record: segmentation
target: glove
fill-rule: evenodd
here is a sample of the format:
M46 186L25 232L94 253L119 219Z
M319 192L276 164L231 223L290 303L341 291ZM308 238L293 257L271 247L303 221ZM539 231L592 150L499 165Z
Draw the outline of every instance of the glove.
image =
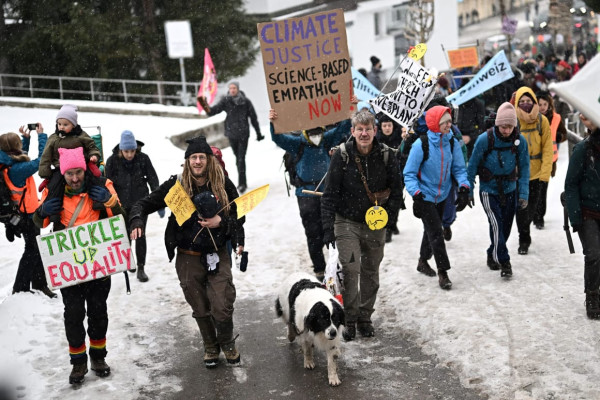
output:
M142 236L144 233L144 224L141 218L135 217L137 218L133 218L130 222L130 231L132 231L139 228L142 232Z
M475 197L469 197L468 207L469 206L471 208L475 205L474 198Z
M465 186L459 188L456 202L455 203L456 207L456 211L459 212L463 211L469 203L469 188L468 190Z
M164 218L165 214L165 208L162 208L157 211L157 212L160 217L160 218Z
M331 244L332 248L336 248L335 239L335 235L333 230L328 230L324 232L323 241L323 242L329 250Z
M93 186L89 189L88 193L90 198L94 201L102 203L105 203L110 200L111 196L111 194L108 189L105 188L101 186Z
M260 141L264 139L265 137L259 132L257 135L257 141Z
M413 213L416 218L422 218L425 204L424 203L424 197L423 193L420 193L414 196L413 197Z
M6 237L9 242L13 242L14 240L14 232L11 226L10 225L6 225L5 228L6 228L5 233Z
M205 111L207 114L210 113L210 107L207 102L206 97L202 96L198 96L197 99L201 106Z
M40 217L43 218L60 213L62 209L62 199L58 198L52 198L46 200L38 209L37 211Z
M574 233L578 232L580 230L581 226L580 224L576 225L572 225L572 229Z
M518 209L520 210L524 210L528 205L528 200L524 199L519 199L518 202Z

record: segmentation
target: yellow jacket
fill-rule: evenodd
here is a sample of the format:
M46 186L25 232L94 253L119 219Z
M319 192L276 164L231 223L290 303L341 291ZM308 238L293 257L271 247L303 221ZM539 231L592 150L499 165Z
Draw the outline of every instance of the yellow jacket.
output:
M549 122L547 118L539 112L539 107L537 103L537 98L532 90L527 87L522 87L517 90L515 97L515 104L520 132L527 140L530 159L530 180L538 179L545 182L550 181L553 159L553 149L552 136ZM526 92L534 99L534 105L531 111L527 113L518 107L519 100Z

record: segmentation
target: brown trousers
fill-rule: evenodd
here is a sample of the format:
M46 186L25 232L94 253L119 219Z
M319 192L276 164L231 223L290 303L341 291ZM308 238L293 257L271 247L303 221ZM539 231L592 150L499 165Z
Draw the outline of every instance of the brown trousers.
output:
M177 252L175 267L186 300L193 310L192 317L197 318L212 316L216 322L222 322L231 319L233 314L236 291L233 281L231 267L231 259L226 247L218 249L219 263L218 272L209 274L200 261L200 256L185 254L181 252Z

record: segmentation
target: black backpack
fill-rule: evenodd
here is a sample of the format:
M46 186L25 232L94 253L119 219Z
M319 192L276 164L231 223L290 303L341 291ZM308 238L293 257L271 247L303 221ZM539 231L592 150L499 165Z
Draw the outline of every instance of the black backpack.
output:
M309 181L311 182L304 181L299 177L296 170L296 166L299 161L302 157L306 144L305 142L300 142L300 146L297 155L295 156L291 153L286 151L283 156L283 164L285 169L285 173L287 173L286 183L288 186L288 195L289 193L289 184L290 184L296 187L301 187L309 185L317 185L320 181Z
M0 173L2 176L0 179L0 220L6 227L11 226L16 233L18 231L17 227L21 220L21 214L19 210L19 205L14 202L11 197L11 191L4 181L4 170L8 167L5 165L0 166ZM21 202L23 201L24 195L22 196Z

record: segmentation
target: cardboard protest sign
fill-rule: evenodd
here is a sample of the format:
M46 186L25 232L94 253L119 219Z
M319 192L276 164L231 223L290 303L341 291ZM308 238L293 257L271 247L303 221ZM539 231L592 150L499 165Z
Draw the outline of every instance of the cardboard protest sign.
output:
M131 250L124 219L122 215L112 217L36 237L40 252L48 285L52 289L64 288L85 282L106 277L113 274L135 268L136 264Z
M473 47L467 47L459 49L451 50L447 50L450 67L454 69L458 69L466 67L476 66L479 65L479 61L478 56L477 49L474 45Z
M399 124L405 127L410 127L413 123L420 115L427 104L430 100L435 88L436 78L430 75L428 71L418 63L409 57L404 57L399 65L400 74L398 78L398 86L394 92L387 94L381 94L376 98L369 101L376 112L383 112Z
M452 94L446 97L447 102L457 105L460 105L493 87L513 77L514 74L506 57L503 50L495 55L466 85L457 90Z
M343 10L337 9L284 20L259 23L257 27L270 103L271 107L278 113L278 117L273 123L276 133L281 133L329 125L348 118L349 112L355 108L351 105L352 81Z
M265 199L268 193L270 186L269 184L265 185L250 191L234 200L236 204L237 208L237 217L238 219L242 217L251 211L261 202Z
M195 206L179 181L178 179L165 197L164 200L166 204L173 213L179 226L182 226L185 221L187 221L196 210Z
M561 99L567 102L576 109L593 122L596 126L600 126L600 85L594 84L600 75L600 56L596 55L568 81L549 84L549 90L554 91L560 95Z

